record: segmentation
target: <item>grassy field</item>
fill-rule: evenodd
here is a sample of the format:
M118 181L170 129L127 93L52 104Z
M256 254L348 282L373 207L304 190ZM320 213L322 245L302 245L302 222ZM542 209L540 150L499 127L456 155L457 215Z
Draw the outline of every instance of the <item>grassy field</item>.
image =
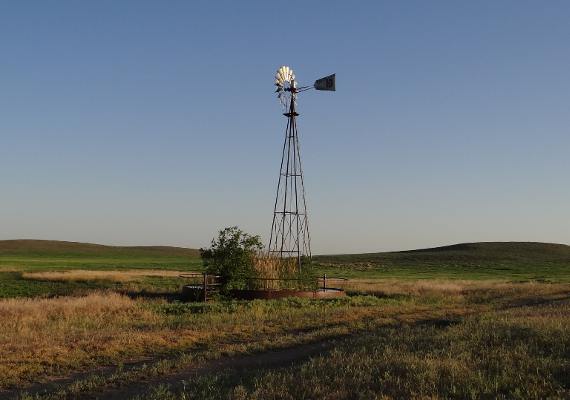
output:
M570 398L570 369L568 362L570 343L570 301L494 311L445 324L413 324L372 330L338 346L329 353L291 367L245 374L232 371L205 376L187 383L183 389L176 391L164 386L156 388L149 394L140 397L148 400L209 399L361 399L417 398L422 399L523 399Z
M533 280L557 282L570 282L570 245L524 242L489 242L487 243L468 243L429 249L396 252L319 256L314 258L320 270L333 274L351 277L364 277L410 279L489 279L499 280L503 279L524 281Z
M351 297L332 301L291 299L278 301L224 302L207 304L167 302L159 299L133 299L113 293L96 293L86 296L37 300L13 299L0 301L0 323L3 327L0 346L0 387L20 391L30 385L49 382L52 376L70 376L69 381L49 388L45 394L21 398L61 399L88 396L107 398L118 390L122 398L141 397L160 399L274 398L279 399L312 398L348 399L355 398L535 398L567 398L570 394L570 334L570 287L566 284L522 283L496 283L475 281L426 283L405 281L401 284L380 285L353 283ZM185 369L199 368L214 360L222 360L231 355L256 354L272 349L288 348L332 338L345 338L327 353L278 369L251 368L225 371L223 365L183 382L176 375ZM134 362L135 367L104 372L101 366Z
M202 268L196 250L163 247L127 248L44 241L0 241L0 377L0 398L43 399L94 398L190 399L409 398L570 398L570 251L568 246L528 243L482 243L406 252L316 257L317 273L352 277L344 285L349 297L325 301L294 299L267 301L222 301L205 304L176 302L181 283L178 273ZM270 367L254 363L236 370L230 366L278 349L285 355ZM309 358L294 352L302 346L329 342L327 349Z
M110 289L134 292L178 291L180 284L180 280L171 276L150 275L140 275L139 280L130 280L126 285L124 280L98 278L94 276L76 280L62 279L34 279L30 273L52 271L68 271L72 270L103 271L153 270L178 271L184 272L201 270L202 266L198 250L172 247L119 247L70 242L29 240L0 241L0 298L50 296L85 294L95 289Z
M48 296L71 294L84 294L95 289L111 289L133 292L166 292L179 290L180 280L170 276L141 276L137 279L127 282L110 279L98 279L93 275L91 279L75 280L33 279L29 273L51 271L88 270L115 271L148 270L202 271L198 250L172 247L118 247L68 242L24 240L0 241L0 298ZM493 280L559 282L570 282L570 246L554 244L513 242L509 243L483 243L463 244L431 249L398 252L324 256L315 256L315 273L350 278L374 278L407 280L428 279Z
M36 240L6 240L0 242L0 269L24 269L28 271L39 270L80 269L101 270L149 268L158 269L183 269L200 265L199 250L164 246L140 246L130 247L108 246L84 243Z

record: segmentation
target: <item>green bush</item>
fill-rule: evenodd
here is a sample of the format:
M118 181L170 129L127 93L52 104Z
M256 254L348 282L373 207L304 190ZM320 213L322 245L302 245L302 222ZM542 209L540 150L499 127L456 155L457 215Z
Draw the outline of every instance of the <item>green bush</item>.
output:
M257 254L260 253L263 247L261 239L258 235L251 235L242 231L236 226L223 229L218 233L218 237L212 240L210 248L200 250L201 257L208 273L221 276L222 286L222 292L225 293L232 289L246 289L248 281L247 278L255 275L254 264L254 260Z

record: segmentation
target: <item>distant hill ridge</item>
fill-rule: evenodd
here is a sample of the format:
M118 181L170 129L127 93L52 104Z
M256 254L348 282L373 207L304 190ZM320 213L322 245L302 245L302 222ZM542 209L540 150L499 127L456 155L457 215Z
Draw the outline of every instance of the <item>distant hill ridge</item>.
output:
M390 252L351 254L325 255L315 256L317 260L350 258L351 260L360 259L403 258L401 257L422 258L487 258L491 259L504 258L555 259L570 259L570 246L563 244L532 242L477 242L473 243L463 243L431 248ZM125 255L176 257L182 256L193 257L198 257L200 251L196 249L170 246L113 246L87 243L64 241L24 239L16 240L0 240L0 255L12 254L17 255L43 254L50 255L85 255L100 256Z
M178 257L182 256L193 257L199 257L199 250L195 249L171 246L115 246L77 242L48 240L20 239L15 240L0 240L0 255L5 255L9 254L18 255L28 255L32 254L45 255L63 255L108 256L127 256L131 255L142 256Z
M540 242L475 242L473 243L462 243L437 247L413 250L400 251L400 253L411 252L436 252L459 251L499 251L503 252L508 251L541 252L551 252L553 251L565 253L570 253L570 246L565 244L548 243Z
M434 247L425 249L399 251L398 253L421 253L454 252L489 253L512 253L527 254L534 253L538 254L553 253L570 255L570 246L565 244L534 242L476 242L474 243L460 243L447 246Z
M316 256L315 260L323 262L378 262L382 263L394 261L403 262L443 262L472 263L505 260L531 262L546 262L551 261L562 262L570 264L570 246L563 244L532 242L476 242L474 243L463 243L432 248L390 252L328 255Z

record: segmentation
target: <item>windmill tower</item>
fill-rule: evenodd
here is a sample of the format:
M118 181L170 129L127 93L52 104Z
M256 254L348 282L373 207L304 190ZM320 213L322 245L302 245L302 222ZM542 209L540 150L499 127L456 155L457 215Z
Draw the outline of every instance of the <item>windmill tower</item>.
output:
M311 258L311 249L308 217L297 124L298 113L296 109L297 97L299 93L312 89L323 90L335 90L335 74L331 75L316 81L313 86L298 87L293 71L290 67L282 66L278 70L275 76L276 91L285 111L283 115L287 118L280 170L277 187L269 245L269 254L283 258L294 258L300 272L303 257Z

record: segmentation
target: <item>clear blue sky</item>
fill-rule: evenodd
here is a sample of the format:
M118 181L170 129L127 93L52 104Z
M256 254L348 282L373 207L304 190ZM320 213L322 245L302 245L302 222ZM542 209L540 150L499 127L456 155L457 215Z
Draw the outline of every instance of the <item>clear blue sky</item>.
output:
M336 71L338 92L307 92L300 100L300 132L314 253L332 253L405 249L470 241L521 240L569 243L570 235L570 1L485 1L272 2L268 1L16 1L0 3L0 238L42 238L117 244L168 244L195 247L206 245L219 228L235 225L268 238L285 121L273 92L273 73L282 64L290 65L304 84Z

